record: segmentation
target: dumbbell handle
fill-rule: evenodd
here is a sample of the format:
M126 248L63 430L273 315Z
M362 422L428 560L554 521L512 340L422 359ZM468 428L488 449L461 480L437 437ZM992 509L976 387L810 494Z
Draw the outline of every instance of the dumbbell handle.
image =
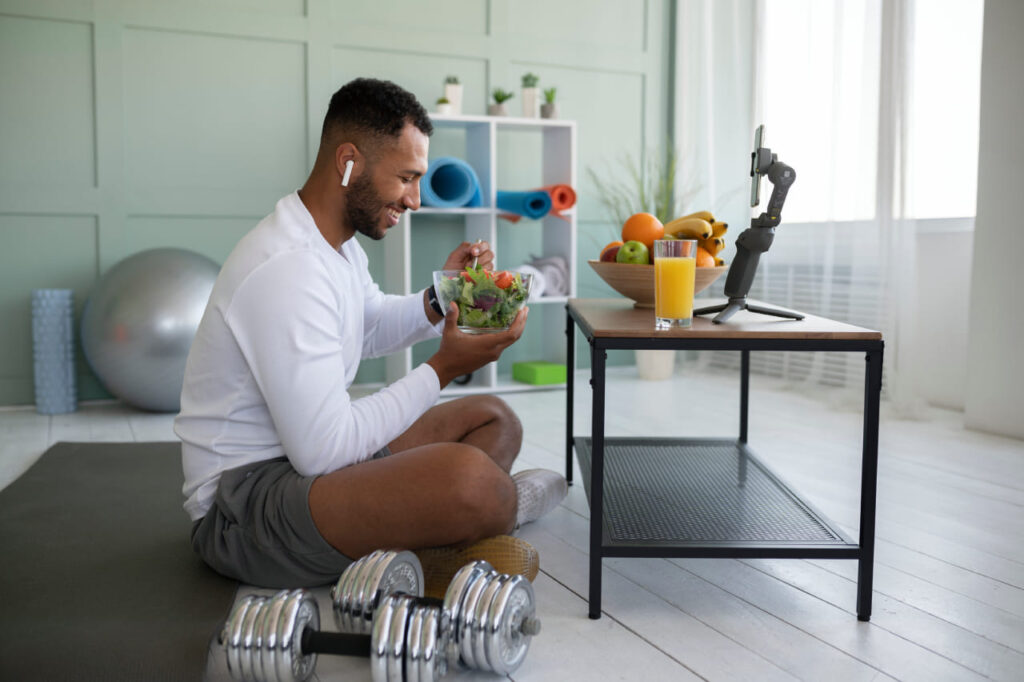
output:
M313 629L306 627L301 637L301 648L304 655L313 653L332 655L369 657L372 650L372 636L368 635L328 632ZM419 605L443 607L443 600L429 597L417 597L414 602Z
M319 631L306 627L303 632L301 638L301 648L304 655L315 653L320 654L347 656L369 657L372 649L372 637L368 635L349 634Z

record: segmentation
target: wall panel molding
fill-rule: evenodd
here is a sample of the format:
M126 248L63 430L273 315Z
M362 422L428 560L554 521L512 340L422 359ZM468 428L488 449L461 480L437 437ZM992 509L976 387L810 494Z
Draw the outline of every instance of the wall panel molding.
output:
M46 264L35 274L18 268L0 271L0 291L21 297L32 288L60 284L62 271L68 271L80 306L99 275L138 248L184 244L221 262L231 241L269 212L280 197L300 186L317 155L323 116L331 95L346 79L359 75L393 78L415 92L429 111L442 93L444 76L455 73L464 79L467 113L484 113L494 87L513 90L512 111L519 111L521 74L531 70L541 75L541 87L558 87L562 115L578 119L581 198L580 258L592 256L589 238L608 229L586 180L587 163L658 145L667 137L669 0L624 3L616 0L451 0L439 5L410 0L376 4L347 0L0 0L0 22L43 22L37 42L3 49L21 50L30 79L18 79L0 62L0 104L56 93L63 106L34 106L38 121L0 120L0 253L18 253ZM0 330L0 406L33 402L28 319L9 318ZM62 153L75 149L74 166L49 161L44 143L33 146L31 131L54 129L77 119ZM49 240L33 237L25 248L26 224L53 238L68 229L71 246L54 255ZM84 364L80 369L81 400L107 397ZM528 143L506 157L526 168L537 145ZM65 60L67 68L47 69L46 59L31 57L33 51ZM513 166L503 172L510 182L530 175ZM382 259L384 250L367 248L373 260ZM580 292L599 285L582 281ZM91 226L85 239L81 220Z

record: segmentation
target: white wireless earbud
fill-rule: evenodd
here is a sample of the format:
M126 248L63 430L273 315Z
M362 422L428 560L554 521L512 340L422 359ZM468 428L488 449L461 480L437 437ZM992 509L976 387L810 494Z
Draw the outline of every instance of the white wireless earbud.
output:
M345 169L343 177L341 182L341 186L346 187L348 186L351 174L354 164L354 160L348 160L345 165Z

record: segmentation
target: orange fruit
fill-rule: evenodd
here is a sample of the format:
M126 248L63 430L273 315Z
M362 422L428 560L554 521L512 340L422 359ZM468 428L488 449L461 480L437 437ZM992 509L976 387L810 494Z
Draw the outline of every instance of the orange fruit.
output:
M648 213L638 213L629 217L622 226L622 241L629 241L634 240L644 243L653 254L654 241L664 238L664 226L658 218Z
M623 245L623 241L616 240L609 243L602 249L598 260L604 261L606 260L605 255L609 250L615 247L619 247ZM614 258L610 259L610 260L614 261Z
M715 267L715 257L702 246L698 246L696 252L696 267Z

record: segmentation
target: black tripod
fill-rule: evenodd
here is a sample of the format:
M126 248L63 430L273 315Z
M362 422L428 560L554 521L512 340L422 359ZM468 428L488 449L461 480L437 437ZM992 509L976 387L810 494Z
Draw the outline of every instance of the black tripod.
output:
M756 218L752 218L750 227L738 236L736 243L737 254L728 272L724 292L728 298L728 303L695 309L694 315L718 313L713 319L713 323L723 323L740 310L748 310L755 313L800 320L805 316L796 312L748 303L746 298L755 276L760 256L770 248L774 237L774 229L780 222L781 211L789 188L795 180L795 171L787 165L777 160L777 155L763 146L764 126L760 125L755 134L755 149L752 155L751 175L752 181L751 206L757 206L759 202L760 178L765 174L774 187L766 211Z

